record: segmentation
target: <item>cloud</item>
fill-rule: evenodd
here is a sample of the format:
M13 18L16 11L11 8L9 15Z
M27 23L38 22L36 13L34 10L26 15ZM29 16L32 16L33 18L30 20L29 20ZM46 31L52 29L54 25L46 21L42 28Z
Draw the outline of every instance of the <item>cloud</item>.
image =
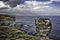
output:
M40 6L45 5L53 3L49 1L43 2L32 0L34 1L25 1L25 2L22 0L11 0L7 1L6 3L6 1L3 3L9 5L11 7L16 7L16 6L21 4L24 5L22 4L27 5L27 7L30 6L30 7L35 6ZM25 3L26 4L24 4L24 3Z
M49 0L52 1L60 2L60 0Z
M0 10L0 13L5 14L11 14L9 15L13 14L12 15L25 16L37 16L46 15L50 16L55 15L60 15L60 9L57 9L50 6L48 5L52 3L52 1L43 2L33 1L25 1L25 4L23 4L17 5L17 7L9 9L4 10ZM0 4L4 5L3 2ZM10 6L10 3L9 4ZM14 4L13 3L13 5L14 5Z
M49 1L45 2L42 2L34 1L25 1L25 4L21 4L15 8L27 9L36 9L45 8L49 8L50 7L49 4L53 3Z
M9 4L10 7L15 7L21 3L21 1L19 0L10 0L8 4Z
M5 8L9 8L9 5L5 5L4 2L0 1L0 8L3 8L1 9Z
M50 4L52 2L48 1L44 2L36 1L25 1L25 3L30 4L36 5L37 4Z
M0 8L4 7L5 6L3 2L0 1Z
M8 0L6 1L6 0L2 0L4 2L4 4L6 4L9 5L10 7L16 7L18 5L22 4L23 5L24 4L24 5L27 5L28 8L30 6L30 7L36 7L37 8L36 6L48 5L51 4L53 1L59 2L60 0L50 0L50 1L45 1L46 2L36 1L36 0L33 0L33 1L32 0L31 1L30 0L29 1L25 1L25 0ZM25 3L25 4L24 3Z
M49 0L35 0L37 1L46 2L47 1L51 1Z
M7 10L0 10L0 13L5 14L13 15L18 16L60 16L60 9L52 8L42 8L40 9L35 9L37 10L31 9L26 9L28 10L24 9L12 9L10 10L11 9Z
M5 1L7 0L2 0L3 3L9 5L11 7L15 7L21 3L21 1L19 0L9 0Z

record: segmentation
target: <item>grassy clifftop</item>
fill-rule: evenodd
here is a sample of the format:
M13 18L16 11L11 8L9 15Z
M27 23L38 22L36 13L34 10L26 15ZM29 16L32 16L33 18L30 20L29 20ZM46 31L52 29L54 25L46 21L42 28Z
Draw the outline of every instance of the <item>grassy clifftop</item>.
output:
M40 40L40 38L30 35L29 35L24 32L13 27L3 26L4 27L0 27L0 40Z
M17 29L17 28L6 26L0 26L0 40L51 40L47 37L45 38L43 37L39 37L27 34L23 31Z

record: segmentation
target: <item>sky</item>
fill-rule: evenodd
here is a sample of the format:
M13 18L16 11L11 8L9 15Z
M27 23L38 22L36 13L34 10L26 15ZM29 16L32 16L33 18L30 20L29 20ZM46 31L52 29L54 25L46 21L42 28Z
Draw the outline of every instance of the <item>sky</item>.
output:
M60 0L10 0L8 1L0 1L0 15L1 13L4 14L16 15L21 16L35 16L46 15L48 16L51 15L49 16L53 15L58 16L59 15L60 17Z

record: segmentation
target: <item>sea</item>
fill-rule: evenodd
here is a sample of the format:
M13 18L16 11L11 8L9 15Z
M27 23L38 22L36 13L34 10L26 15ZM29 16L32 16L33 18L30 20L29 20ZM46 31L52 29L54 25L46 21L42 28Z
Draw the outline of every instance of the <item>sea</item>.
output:
M40 18L48 18L52 21L55 20L60 20L60 16L16 16L16 17L15 21L18 22L22 22L28 24L34 24L35 23L35 19ZM54 21L56 22L58 21Z

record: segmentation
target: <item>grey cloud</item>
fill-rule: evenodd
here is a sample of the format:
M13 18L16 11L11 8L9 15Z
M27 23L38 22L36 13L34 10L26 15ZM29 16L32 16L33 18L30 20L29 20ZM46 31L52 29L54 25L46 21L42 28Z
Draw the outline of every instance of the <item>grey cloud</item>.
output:
M1 1L6 2L10 0L8 0L0 0Z
M15 7L21 3L21 1L19 0L10 0L12 1L8 1L10 2L8 3L11 7Z
M10 10L5 9L7 10L0 10L1 15L2 14L6 14L18 16L55 16L53 15L58 16L60 16L60 8L59 10L57 9L52 8L54 9L47 9L35 10L23 10L25 9L21 10L22 9L18 10L14 10L16 9Z
M15 7L21 3L23 2L20 0L0 0L1 1L2 1L6 4L7 4L11 7Z
M1 8L0 9L0 10L9 9L8 7L3 7Z

